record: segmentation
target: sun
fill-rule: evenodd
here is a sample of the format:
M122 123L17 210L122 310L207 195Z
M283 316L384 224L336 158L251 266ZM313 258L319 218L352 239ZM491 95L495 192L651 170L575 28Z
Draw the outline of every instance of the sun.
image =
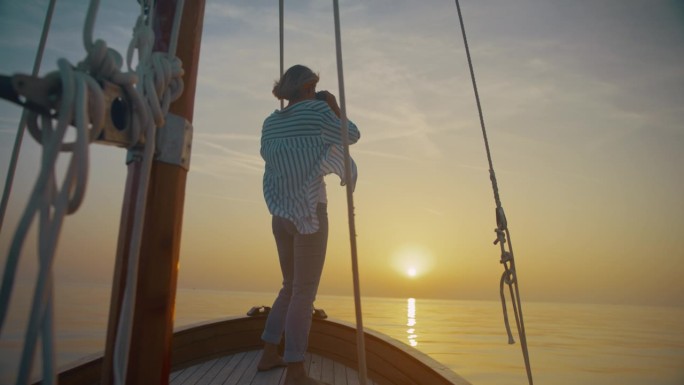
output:
M392 260L392 265L398 273L412 279L417 278L427 273L432 268L432 256L430 251L423 247L414 244L412 245L402 245L393 253Z

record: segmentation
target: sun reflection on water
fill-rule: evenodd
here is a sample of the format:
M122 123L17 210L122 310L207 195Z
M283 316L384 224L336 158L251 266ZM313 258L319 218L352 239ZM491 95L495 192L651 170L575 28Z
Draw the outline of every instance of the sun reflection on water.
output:
M408 298L407 303L407 327L408 325L407 334L408 342L410 346L415 347L418 345L416 330L416 302L415 298Z

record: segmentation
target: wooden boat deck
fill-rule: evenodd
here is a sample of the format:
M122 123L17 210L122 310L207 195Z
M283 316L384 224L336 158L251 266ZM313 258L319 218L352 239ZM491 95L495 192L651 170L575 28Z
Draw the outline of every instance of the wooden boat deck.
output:
M260 339L266 316L228 318L189 326L176 331L173 335L171 369L168 382L173 385L281 385L284 379L285 369L277 369L259 373L256 368L263 344ZM367 330L365 334L367 369L367 385L470 385L470 383L446 367L417 350L381 334ZM357 369L356 329L351 325L343 322L314 318L310 332L308 350L305 363L311 377L326 382L331 385L360 385ZM101 379L102 355L69 365L59 373L59 385L98 385Z
M259 350L252 350L218 358L172 372L169 381L169 385L282 385L285 375L285 368L279 368L264 372L258 372L256 367L260 354ZM332 385L360 385L357 371L349 367L317 354L306 353L305 364L311 377ZM378 385L369 379L367 385Z

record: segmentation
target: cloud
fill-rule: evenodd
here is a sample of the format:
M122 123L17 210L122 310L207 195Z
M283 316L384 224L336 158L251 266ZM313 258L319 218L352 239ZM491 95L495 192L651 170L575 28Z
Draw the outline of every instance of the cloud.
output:
M195 134L195 138L201 139L205 141L236 141L259 142L261 138L257 135L243 134L233 132L219 133L203 132Z
M250 203L263 205L263 200L260 195L254 199L246 199L238 197L231 196L218 194L202 193L195 192L195 190L191 190L191 195L195 197L204 198L216 199L228 201L233 202L246 203Z
M193 139L192 169L197 172L213 176L222 179L229 179L237 175L245 175L243 174L255 175L263 173L263 161L260 156L252 154L258 154L258 150L248 153L231 149L227 144L217 143L217 140L228 140L234 142L235 137L242 141L246 140L253 141L251 137L247 138L242 135L231 135L231 134L219 135L213 134L209 135L205 134Z
M353 148L353 156L360 155L383 158L399 160L408 161L412 161L415 159L412 157L407 155L388 152L386 151L376 151L370 150Z

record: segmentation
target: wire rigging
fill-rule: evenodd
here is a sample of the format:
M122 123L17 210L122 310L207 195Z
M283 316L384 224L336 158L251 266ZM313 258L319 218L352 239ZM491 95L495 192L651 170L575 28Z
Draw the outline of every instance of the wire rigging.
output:
M514 343L509 324L504 293L504 284L509 286L510 293L524 360L529 384L533 385L533 381L523 317L511 240L506 218L501 202L485 125L482 107L477 87L473 65L468 43L459 0L455 0L468 63L475 97L489 166L489 170L496 207L495 211L497 226L495 230L497 237L493 244L499 244L501 251L501 258L500 263L505 267L500 282L500 295L502 303L505 324L510 344Z
M279 42L280 56L279 54L280 60L280 78L282 78L284 71L284 0L279 0ZM280 103L281 111L284 107L284 100L281 98Z

